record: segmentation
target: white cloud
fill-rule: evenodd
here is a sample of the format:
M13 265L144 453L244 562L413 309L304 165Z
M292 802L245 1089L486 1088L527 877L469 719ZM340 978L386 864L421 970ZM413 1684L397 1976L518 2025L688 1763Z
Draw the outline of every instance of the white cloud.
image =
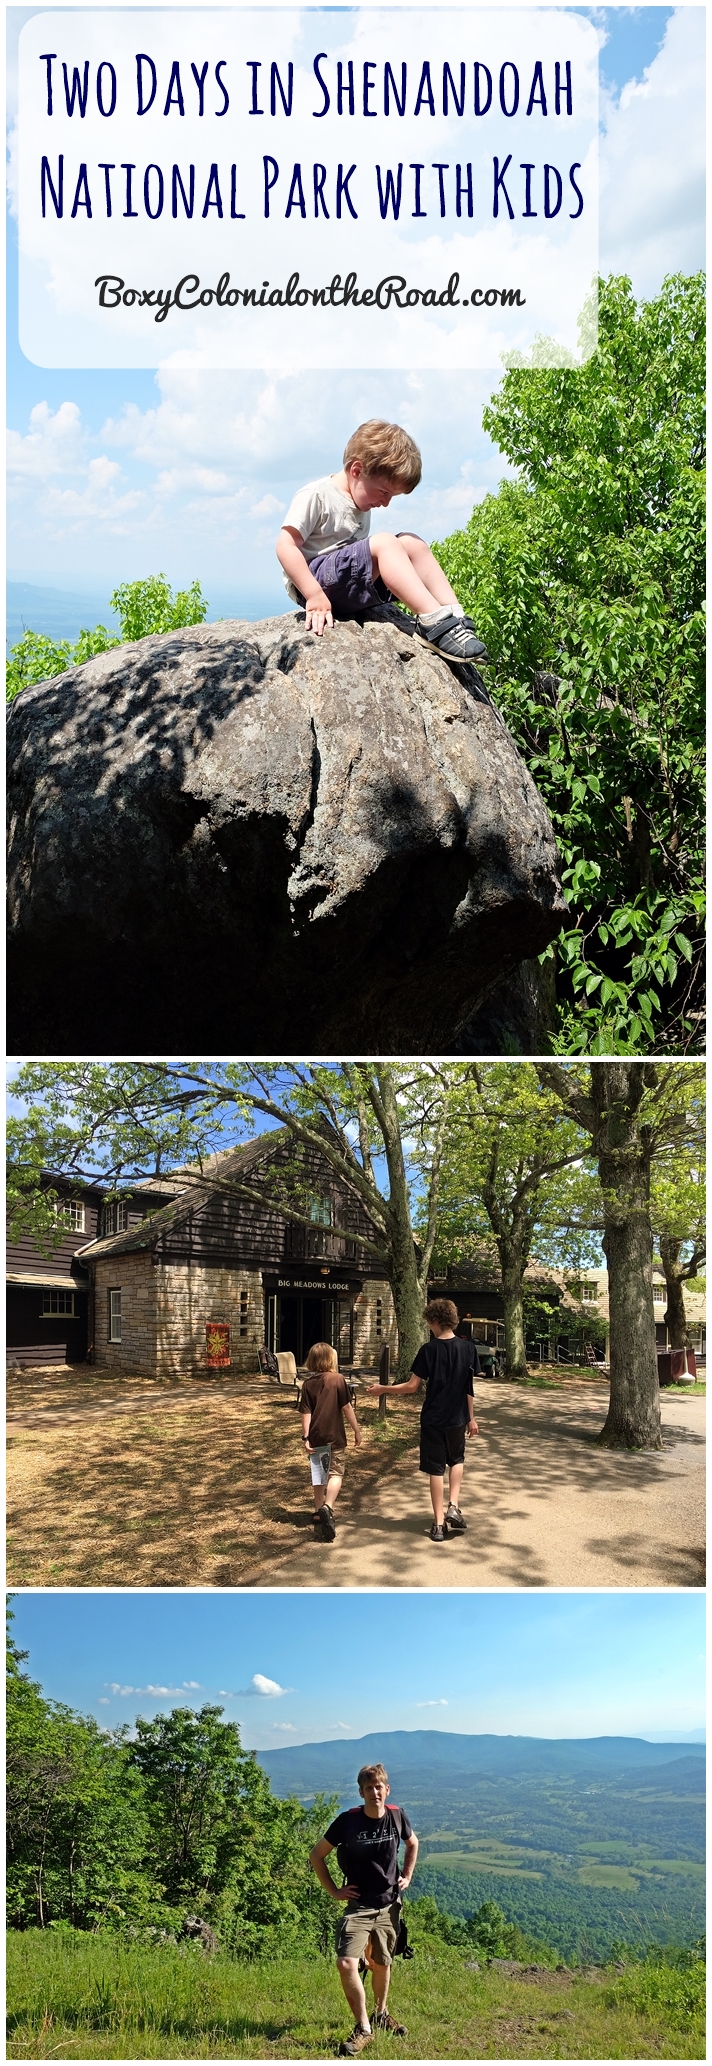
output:
M251 517L260 516L271 516L280 512L286 507L285 503L269 492L251 506L249 513Z
M347 1732L351 1732L353 1725L350 1724L343 1721L338 1721L328 1726L332 1729L346 1730Z
M276 1722L271 1725L274 1730L286 1733L295 1733L295 1725L284 1722Z
M656 294L667 271L689 273L704 265L705 174L705 10L698 6L681 6L668 19L661 48L639 82L631 81L623 88L617 105L611 101L605 110L600 162L601 204L600 210L601 270L629 272L638 297Z
M98 1700L98 1704L106 1705L110 1705L110 1699L106 1696L99 1696Z
M43 481L58 473L81 472L87 464L87 437L82 425L80 409L74 401L64 401L54 413L44 400L32 408L26 437L13 430L8 430L7 463L9 476L23 476Z
M115 1696L123 1697L147 1695L155 1697L176 1696L188 1691L200 1689L200 1682L192 1681L185 1681L180 1685L168 1685L148 1684L144 1686L122 1685L117 1682L103 1682L109 1686L109 1692Z
M210 600L212 586L229 585L279 606L282 584L274 548L280 519L299 485L338 468L347 438L358 423L375 414L405 423L423 453L423 481L410 498L396 498L378 523L392 531L412 527L430 541L465 524L475 503L509 470L481 429L482 408L497 382L493 374L366 373L285 375L212 373L165 366L156 376L157 403L142 411L133 402L92 436L73 397L52 413L45 401L33 410L26 435L14 434L11 443L13 573L31 564L35 580L75 577L77 543L81 540L85 578L112 583L163 567L174 584L199 576ZM83 391L67 374L67 396Z
M449 1703L445 1698L417 1702L416 1705L419 1708L447 1707Z
M226 1697L242 1698L255 1696L265 1698L278 1698L295 1689L282 1687L279 1683L260 1673L255 1673L249 1686L239 1689L237 1693Z

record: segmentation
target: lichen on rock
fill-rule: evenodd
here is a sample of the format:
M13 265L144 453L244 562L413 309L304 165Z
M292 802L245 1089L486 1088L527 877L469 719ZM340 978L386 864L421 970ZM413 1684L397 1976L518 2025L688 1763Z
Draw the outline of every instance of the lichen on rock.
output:
M196 626L119 647L21 694L11 709L9 729L10 1018L12 1047L33 1052L207 1050L218 1052L424 1053L451 1050L496 984L554 939L566 914L549 815L509 734L472 673L462 675L413 635L413 622L385 607L374 621L340 623L318 640L293 612L275 619Z

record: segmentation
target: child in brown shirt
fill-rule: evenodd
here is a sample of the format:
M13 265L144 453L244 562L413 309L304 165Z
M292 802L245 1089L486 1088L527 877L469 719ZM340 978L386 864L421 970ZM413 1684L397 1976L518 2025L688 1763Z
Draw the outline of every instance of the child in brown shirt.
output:
M298 1407L302 1415L302 1437L309 1455L315 1510L314 1519L320 1530L322 1540L331 1542L335 1539L336 1527L333 1508L343 1480L343 1456L347 1446L345 1421L353 1428L357 1447L361 1444L362 1436L345 1380L338 1370L338 1359L335 1349L327 1343L316 1343L309 1351L305 1362L309 1375L304 1382Z

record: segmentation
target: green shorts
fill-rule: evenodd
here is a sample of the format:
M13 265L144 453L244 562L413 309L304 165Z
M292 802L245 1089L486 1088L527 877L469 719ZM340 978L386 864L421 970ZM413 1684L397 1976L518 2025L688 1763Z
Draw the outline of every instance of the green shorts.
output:
M391 1963L400 1928L401 1918L401 1902L397 1899L389 1907L369 1908L359 1905L348 1905L338 1927L336 1948L337 1958L361 1958L370 1937L374 1962L387 1968Z

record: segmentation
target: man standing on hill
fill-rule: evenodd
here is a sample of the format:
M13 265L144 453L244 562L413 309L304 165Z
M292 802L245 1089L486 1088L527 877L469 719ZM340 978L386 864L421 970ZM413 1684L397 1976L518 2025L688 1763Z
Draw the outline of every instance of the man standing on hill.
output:
M427 1391L421 1412L420 1471L429 1476L433 1517L430 1540L442 1544L450 1534L464 1533L467 1526L458 1503L464 1467L466 1440L479 1434L474 1414L473 1379L481 1367L474 1342L455 1336L460 1317L453 1301L443 1298L430 1301L422 1312L431 1332L431 1340L417 1351L409 1379L395 1386L368 1385L369 1394L387 1392L389 1400L418 1391L423 1380ZM444 1512L444 1477L446 1466L449 1472L449 1506Z
M340 1813L310 1852L311 1864L324 1890L336 1901L347 1905L337 1936L337 1966L346 1998L356 2018L353 2033L339 2048L342 2056L356 2056L367 2047L375 2029L405 2037L407 2030L392 2019L386 2008L391 1964L401 1925L401 1894L411 1881L419 1844L405 1811L386 1802L390 1787L386 1770L381 1763L361 1768L357 1782L364 1806ZM375 2004L373 2019L369 2020L364 1987L359 1974L359 1961L368 1952ZM325 1860L334 1848L345 1883L337 1889ZM399 1871L399 1845L405 1841L404 1871Z

